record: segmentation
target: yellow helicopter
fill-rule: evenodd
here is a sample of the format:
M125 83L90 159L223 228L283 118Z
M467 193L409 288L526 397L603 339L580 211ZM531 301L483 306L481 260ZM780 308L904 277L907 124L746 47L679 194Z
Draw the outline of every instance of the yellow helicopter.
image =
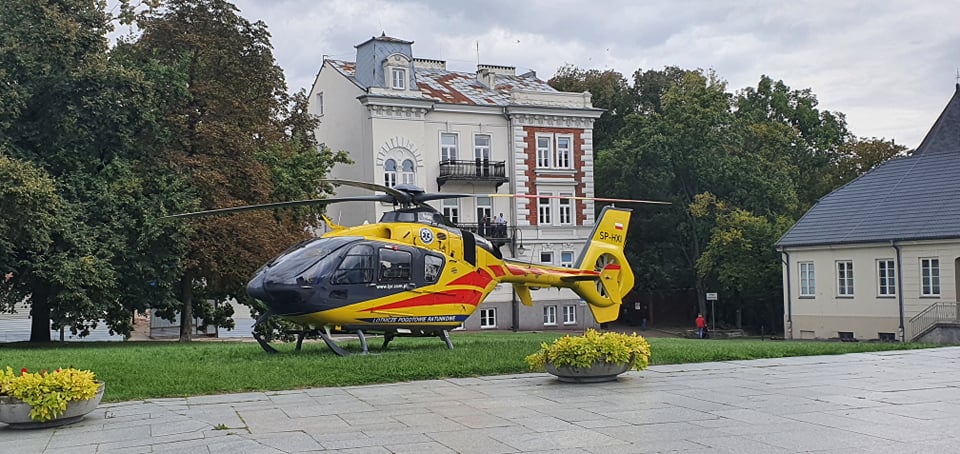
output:
M523 305L532 306L531 289L553 287L570 288L586 302L598 324L617 320L623 295L634 287L634 275L623 252L631 210L609 206L603 209L574 268L533 264L504 258L498 248L484 237L453 226L426 201L475 196L470 194L426 193L418 186L401 184L391 187L349 180L323 180L327 183L364 188L383 194L262 204L174 215L180 218L303 205L320 205L352 201L375 201L392 203L398 208L383 215L378 223L348 227L337 225L325 218L332 230L290 248L259 269L247 286L247 293L270 308L256 321L257 325L274 316L299 324L296 350L300 350L304 337L317 335L338 355L349 354L331 339L332 334L350 333L358 336L364 353L368 352L365 334L383 334L383 349L397 336L432 336L441 338L449 349L454 348L447 331L460 326L500 282L511 284ZM277 352L258 332L253 334L265 352ZM600 201L666 203L635 200L588 198Z

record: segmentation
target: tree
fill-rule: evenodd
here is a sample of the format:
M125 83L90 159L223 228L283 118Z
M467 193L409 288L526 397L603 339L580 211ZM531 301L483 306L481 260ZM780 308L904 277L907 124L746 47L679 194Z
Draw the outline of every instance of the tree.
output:
M13 159L0 152L0 210L4 215L0 220L0 273L4 277L0 282L0 312L13 311L15 305L29 296L30 292L23 277L29 275L30 270L36 261L36 256L47 250L53 241L54 231L59 220L57 215L63 203L56 191L55 182L50 176L30 163Z
M636 102L630 90L627 80L618 72L611 70L600 71L595 69L583 70L571 65L566 65L558 69L555 75L547 82L554 88L561 91L574 92L591 92L593 107L605 109L593 126L594 150L610 148L619 131L623 127L626 116L636 111Z
M713 218L714 227L707 245L696 265L698 274L703 278L713 277L720 292L728 303L721 305L721 310L729 320L732 311L723 307L744 309L744 321L747 325L777 327L782 319L782 304L774 304L781 301L782 293L781 281L782 273L779 254L774 247L775 243L793 223L792 219L778 214L769 219L763 216L757 216L742 208L731 208L710 193L699 194L689 209L696 218Z
M893 140L879 139L874 137L869 139L865 138L854 138L847 142L841 147L832 186L837 187L845 184L882 163L894 157L907 155L907 148L901 145L897 145Z
M177 68L184 76L183 85L171 84L169 96L160 113L162 123L172 139L164 143L162 153L172 170L187 179L199 210L319 196L319 181L336 162L345 162L345 155L318 146L313 134L317 119L307 113L305 94L288 96L282 70L275 64L266 25L260 21L252 23L238 15L237 7L223 0L169 0L159 9L149 10L137 19L143 35L124 46L124 52L144 65ZM183 271L178 281L181 317L181 340L191 340L193 316L204 315L204 323L222 321L222 315L211 311L210 301L223 301L232 297L243 299L246 280L262 263L291 244L307 236L307 228L319 210L308 208L295 212L248 212L220 218L202 218L193 222L183 260ZM175 95L182 90L187 94L182 97Z
M793 132L789 134L792 144L782 150L789 159L789 164L796 169L795 186L799 202L798 208L801 214L820 198L834 188L836 166L841 157L844 144L852 138L847 128L844 114L817 110L818 100L810 89L793 90L782 81L774 81L764 74L755 88L749 87L742 90L736 98L736 114L739 121L747 125L772 124L788 126Z
M175 228L166 227L166 234L155 233L151 240L143 240L140 234L158 214L148 201L164 198L167 191L149 195L165 177L151 169L151 158L143 144L151 142L153 128L153 92L142 73L111 60L105 35L112 27L102 1L66 0L55 2L5 2L0 5L0 72L5 76L0 86L0 146L11 156L43 170L53 180L60 203L49 229L50 238L42 251L16 257L22 271L16 281L30 305L32 318L31 341L49 341L51 328L66 328L83 336L103 319L114 333L130 333L130 308L146 306L147 295L134 289L151 280L163 280L154 265L161 262L172 263L168 254L178 246L169 240ZM129 249L130 244L151 243L153 248ZM45 222L37 217L35 224Z
M695 288L698 295L700 310L705 313L704 282L695 272L695 266L709 237L712 225L690 215L687 209L696 195L708 190L722 180L716 170L728 162L726 146L731 142L733 116L730 110L731 96L725 91L725 84L712 73L683 72L679 81L665 90L657 111L629 116L620 140L612 150L600 153L597 166L598 193L633 198L651 198L670 201L672 206L654 209L657 214L637 217L632 231L642 233L628 244L630 256L637 264L639 276L669 276L668 281L652 281L678 288Z

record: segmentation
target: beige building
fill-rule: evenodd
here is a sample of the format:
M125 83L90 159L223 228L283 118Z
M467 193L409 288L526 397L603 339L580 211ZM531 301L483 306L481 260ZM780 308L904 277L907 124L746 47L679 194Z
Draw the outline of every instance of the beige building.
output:
M377 183L381 185L413 184L429 191L464 193L473 197L436 201L433 206L459 227L479 233L501 247L503 256L531 262L573 267L594 223L594 202L575 198L594 196L592 128L602 109L592 108L590 93L558 92L530 71L519 75L514 67L480 64L474 73L448 70L444 61L413 57L413 42L379 35L356 45L356 61L324 60L310 93L311 110L321 118L316 137L332 149L347 151L355 164L335 166L330 177ZM596 325L589 310L572 291L551 289L534 292L535 308L520 307L509 285L495 290L465 324L466 329L580 329ZM392 206L375 203L347 203L328 206L328 214L334 222L349 225L377 222ZM337 196L369 195L361 189L339 187Z
M854 339L957 341L955 327L960 325L957 311L960 288L960 87L921 144L912 155L889 160L821 199L776 244L782 254L786 337L793 339L849 338Z

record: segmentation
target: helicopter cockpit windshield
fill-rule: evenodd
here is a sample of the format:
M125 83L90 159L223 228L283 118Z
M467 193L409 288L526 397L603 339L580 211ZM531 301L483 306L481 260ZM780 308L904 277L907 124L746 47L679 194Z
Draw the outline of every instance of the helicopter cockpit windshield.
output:
M275 259L269 266L271 276L278 277L288 277L298 276L325 257L347 244L362 239L358 237L334 237L332 238L317 238L289 251Z

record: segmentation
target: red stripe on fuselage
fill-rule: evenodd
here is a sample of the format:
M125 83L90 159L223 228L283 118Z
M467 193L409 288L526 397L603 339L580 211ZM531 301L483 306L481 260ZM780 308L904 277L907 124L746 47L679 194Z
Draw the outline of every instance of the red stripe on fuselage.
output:
M526 272L522 269L507 265L507 270L512 274L521 276L526 274Z
M470 272L463 276L449 283L450 286L463 285L474 286L483 289L489 284L492 279L489 273L482 269L477 269L476 272Z
M404 300L375 307L367 309L364 311L371 312L393 309L426 306L449 304L466 304L475 306L479 304L483 292L475 290L448 290L446 291L421 295Z
M505 273L502 267L498 265L492 265L489 267L496 277L504 276L506 274Z

